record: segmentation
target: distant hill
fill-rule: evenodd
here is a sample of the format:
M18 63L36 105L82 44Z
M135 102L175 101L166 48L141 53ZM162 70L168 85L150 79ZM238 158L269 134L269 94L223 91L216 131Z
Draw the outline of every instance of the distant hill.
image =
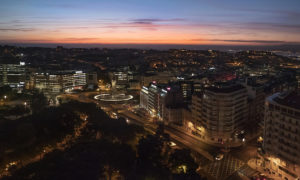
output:
M270 45L267 46L263 45L210 45L191 45L169 44L59 44L53 43L45 44L39 43L29 44L31 43L26 44L22 43L11 43L7 44L1 44L4 45L9 45L25 47L51 47L53 48L58 46L62 46L68 48L127 48L150 49L156 49L160 50L171 49L179 49L202 50L207 50L209 49L225 51L230 50L260 50L267 51L276 50L289 51L300 52L300 44L292 44Z

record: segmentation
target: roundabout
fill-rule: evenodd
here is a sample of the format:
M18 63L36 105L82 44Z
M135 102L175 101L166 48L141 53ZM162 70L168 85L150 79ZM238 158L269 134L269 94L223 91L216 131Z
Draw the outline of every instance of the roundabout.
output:
M118 102L127 101L133 99L133 96L132 95L120 94L100 94L95 96L94 95L94 99L101 101L108 102Z

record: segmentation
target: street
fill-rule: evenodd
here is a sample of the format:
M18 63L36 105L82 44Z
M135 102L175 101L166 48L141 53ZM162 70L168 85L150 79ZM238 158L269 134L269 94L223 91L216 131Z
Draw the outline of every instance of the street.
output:
M165 132L169 134L173 142L182 147L191 149L194 154L196 158L196 162L202 166L201 171L205 173L210 179L216 179L214 180L223 179L249 179L255 175L259 174L259 172L251 168L247 164L248 160L256 156L257 148L255 143L256 139L255 138L243 146L231 149L229 153L225 153L225 157L221 160L217 162L214 158L214 155L220 152L220 148L205 143L200 141L191 135L175 127L169 126L165 126ZM105 109L106 113L111 112L118 112L118 117L123 117L128 119L130 123L135 123L144 127L147 131L151 133L155 133L157 126L149 119L139 116L133 112L129 110L127 106L122 104L111 104L100 102L90 97L98 93L96 92L84 92L86 93L74 94L65 94L60 97L66 97L83 102L89 103L93 102L98 104L102 109Z

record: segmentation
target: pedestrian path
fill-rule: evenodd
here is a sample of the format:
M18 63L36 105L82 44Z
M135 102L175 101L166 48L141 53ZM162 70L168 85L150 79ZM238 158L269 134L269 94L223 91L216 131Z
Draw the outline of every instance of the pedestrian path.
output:
M248 165L252 168L258 171L259 172L261 173L259 174L265 174L268 178L277 179L283 179L281 178L280 178L278 174L275 174L267 173L261 165L262 164L258 162L257 159L251 159L248 161Z

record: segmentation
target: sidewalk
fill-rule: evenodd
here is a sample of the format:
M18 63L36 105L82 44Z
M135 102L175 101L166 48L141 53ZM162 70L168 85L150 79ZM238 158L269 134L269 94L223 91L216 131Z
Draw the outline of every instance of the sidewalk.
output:
M257 159L253 158L249 160L247 164L252 168L258 171L262 174L266 175L266 177L274 179L281 179L278 175L274 174L270 174L269 172L264 170L264 166L263 168L262 165L261 159Z

